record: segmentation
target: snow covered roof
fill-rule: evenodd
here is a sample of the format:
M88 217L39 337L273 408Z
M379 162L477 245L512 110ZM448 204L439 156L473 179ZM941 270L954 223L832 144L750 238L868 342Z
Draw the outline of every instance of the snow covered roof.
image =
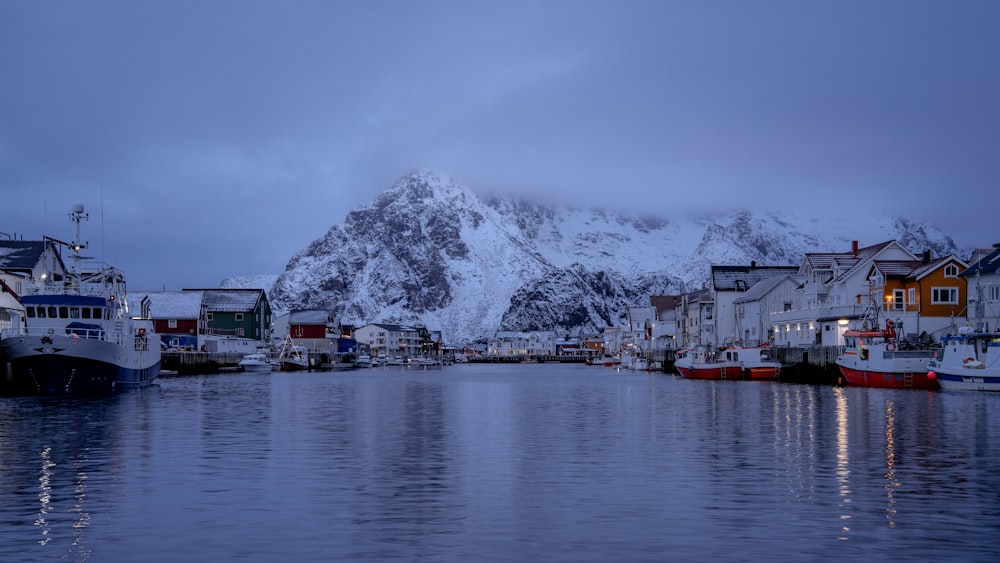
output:
M890 240L874 245L862 248L859 248L857 252L852 251L837 253L806 253L804 259L807 264L814 270L830 270L837 269L841 270L850 269L860 263L873 257L886 247L895 241Z
M289 324L308 325L326 325L329 318L329 313L324 310L299 310L297 311L292 311L289 315Z
M255 310L264 290L256 289L207 289L203 290L203 302L207 312L246 312Z
M152 292L133 294L132 299L148 296L150 300L151 310L151 318L156 319L198 319L202 300L202 292L198 291L184 290L186 291L162 292Z
M32 269L37 265L45 251L52 243L45 241L0 240L0 269L13 270L28 270ZM55 253L58 259L62 260L58 253Z
M1000 247L996 247L993 251L977 261L959 275L963 277L979 274L985 274L996 273L1000 267Z
M946 263L954 261L960 267L965 267L965 263L950 255L925 262L922 260L877 260L873 262L873 267L883 274L885 277L908 278L919 279L936 270Z
M794 266L712 266L711 271L713 288L717 291L734 291L745 292L762 280L796 274L800 268Z
M744 303L759 300L776 287L787 280L790 280L797 285L802 285L801 279L796 276L788 275L784 275L762 280L755 284L740 297L733 302L738 303Z

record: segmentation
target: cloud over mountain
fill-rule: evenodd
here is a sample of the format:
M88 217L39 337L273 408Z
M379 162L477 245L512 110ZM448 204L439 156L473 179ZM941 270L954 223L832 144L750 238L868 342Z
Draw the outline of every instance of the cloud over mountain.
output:
M324 308L346 323L362 324L377 321L418 323L443 331L446 341L460 343L491 334L496 330L591 329L622 324L626 306L648 304L648 295L679 293L700 287L707 281L711 264L799 265L805 252L848 251L852 240L860 240L863 246L894 238L916 253L931 249L933 255L960 254L953 241L932 226L901 218L857 217L846 220L829 217L803 218L775 213L742 211L710 217L659 216L638 210L634 216L591 209L552 207L509 198L481 198L468 188L432 173L414 173L401 179L371 202L353 209L344 221L292 257L269 292L276 310Z

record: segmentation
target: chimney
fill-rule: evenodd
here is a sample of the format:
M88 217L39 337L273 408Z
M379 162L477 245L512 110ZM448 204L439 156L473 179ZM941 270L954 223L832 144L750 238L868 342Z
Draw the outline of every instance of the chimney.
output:
M856 254L858 253L858 249L859 241L857 240L853 240L852 243L852 253Z
M923 253L923 264L927 264L930 262L931 252L929 249L925 249Z

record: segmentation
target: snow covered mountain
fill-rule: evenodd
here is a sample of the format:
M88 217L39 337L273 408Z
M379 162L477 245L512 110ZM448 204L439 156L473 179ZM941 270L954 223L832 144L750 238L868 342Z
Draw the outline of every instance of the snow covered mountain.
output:
M917 254L928 248L936 256L959 253L954 241L933 227L901 219L851 222L876 226L867 232L841 232L835 222L745 211L714 217L631 217L594 210L550 207L502 198L483 199L464 187L429 172L405 176L369 204L357 207L338 225L293 256L268 291L275 310L328 309L345 323L392 322L417 323L442 330L448 342L461 343L492 334L497 330L588 329L622 325L626 305L647 305L650 294L675 294L701 287L707 280L711 264L799 265L805 252L849 251L852 239L865 246L896 238ZM268 283L267 279L224 281L227 286Z

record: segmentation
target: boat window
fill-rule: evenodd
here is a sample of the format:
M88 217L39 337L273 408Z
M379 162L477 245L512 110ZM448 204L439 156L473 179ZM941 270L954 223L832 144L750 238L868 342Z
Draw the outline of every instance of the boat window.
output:
M27 307L26 310L26 314L28 318L34 318L35 316L35 308L33 307Z
M65 306L61 306L63 307L59 307L59 317L62 318L69 318L69 308Z
M82 318L86 319L90 319L91 317L91 308L85 307L81 309L82 317Z
M58 318L58 316L57 307L53 306L50 306L46 309L48 309L48 317L51 318Z
M77 307L72 307L70 310L70 318L75 319L79 319L80 317L80 309Z

